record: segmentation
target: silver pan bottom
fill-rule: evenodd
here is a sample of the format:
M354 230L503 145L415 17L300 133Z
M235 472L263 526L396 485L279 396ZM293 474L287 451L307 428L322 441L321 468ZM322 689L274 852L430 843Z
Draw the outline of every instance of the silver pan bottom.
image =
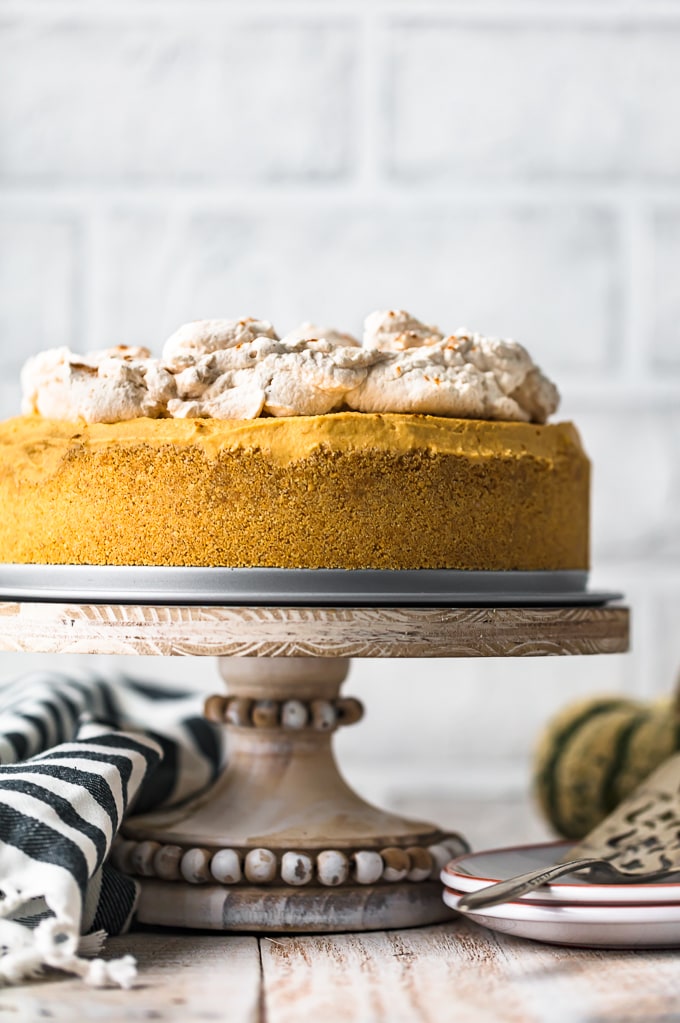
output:
M587 571L514 571L496 572L448 570L368 570L123 566L42 565L0 564L0 600L8 601L196 605L306 606L511 606L600 605L619 598L621 594L587 591Z

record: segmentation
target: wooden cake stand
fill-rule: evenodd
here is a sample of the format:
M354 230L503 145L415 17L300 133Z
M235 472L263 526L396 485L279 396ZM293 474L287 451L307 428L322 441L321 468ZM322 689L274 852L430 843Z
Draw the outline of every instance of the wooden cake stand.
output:
M209 792L182 809L130 818L114 851L117 865L142 879L138 920L152 924L221 930L325 932L403 927L437 922L452 915L441 899L440 868L466 847L462 839L427 823L403 818L370 806L348 787L337 770L331 747L332 732L361 718L360 701L339 696L351 657L474 657L618 653L628 649L628 609L620 606L431 608L158 606L125 604L44 603L0 603L0 650L51 653L218 655L228 693L207 698L206 715L228 729L229 764L220 780Z

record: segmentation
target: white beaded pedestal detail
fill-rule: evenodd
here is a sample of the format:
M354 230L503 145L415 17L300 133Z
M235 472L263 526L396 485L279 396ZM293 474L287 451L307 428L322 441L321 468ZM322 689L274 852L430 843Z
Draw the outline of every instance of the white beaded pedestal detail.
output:
M258 932L327 932L413 926L437 922L452 915L442 901L439 873L445 862L466 848L462 839L427 823L402 818L369 805L342 780L330 746L335 729L358 721L363 713L358 700L339 696L351 656L400 657L519 656L624 652L628 644L628 611L621 607L521 608L373 608L221 607L0 603L0 649L56 652L218 655L228 694L208 697L205 714L228 729L229 766L214 788L186 808L129 819L113 853L118 866L142 880L138 920L159 925Z
M440 869L449 859L465 850L465 842L426 823L407 820L371 807L350 789L339 774L331 748L332 734L338 726L357 722L364 712L358 700L339 698L339 688L350 666L347 658L220 658L220 667L228 687L229 697L212 696L205 702L208 718L223 722L228 732L229 765L222 779L205 800L186 811L130 819L114 856L122 870L147 878L140 918L159 923L174 922L178 884L192 886L184 894L183 925L231 929L321 931L398 927L446 919L450 914L441 899Z

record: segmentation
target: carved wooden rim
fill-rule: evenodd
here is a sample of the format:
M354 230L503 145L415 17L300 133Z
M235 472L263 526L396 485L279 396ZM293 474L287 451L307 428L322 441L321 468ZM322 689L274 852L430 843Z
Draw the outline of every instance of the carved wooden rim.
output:
M26 603L0 603L0 650L51 653L95 653L161 655L286 656L333 657L436 657L521 656L620 653L629 649L629 612L626 607L406 608L216 607L125 605L44 604Z

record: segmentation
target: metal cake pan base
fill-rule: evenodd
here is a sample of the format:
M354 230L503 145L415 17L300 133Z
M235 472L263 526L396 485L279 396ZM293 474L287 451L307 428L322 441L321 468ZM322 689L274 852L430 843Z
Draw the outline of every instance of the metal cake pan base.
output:
M48 565L0 564L0 599L22 601L56 601L200 605L455 606L598 605L619 598L620 594L587 591L587 571L468 571L441 569L403 570L376 570L123 566Z

